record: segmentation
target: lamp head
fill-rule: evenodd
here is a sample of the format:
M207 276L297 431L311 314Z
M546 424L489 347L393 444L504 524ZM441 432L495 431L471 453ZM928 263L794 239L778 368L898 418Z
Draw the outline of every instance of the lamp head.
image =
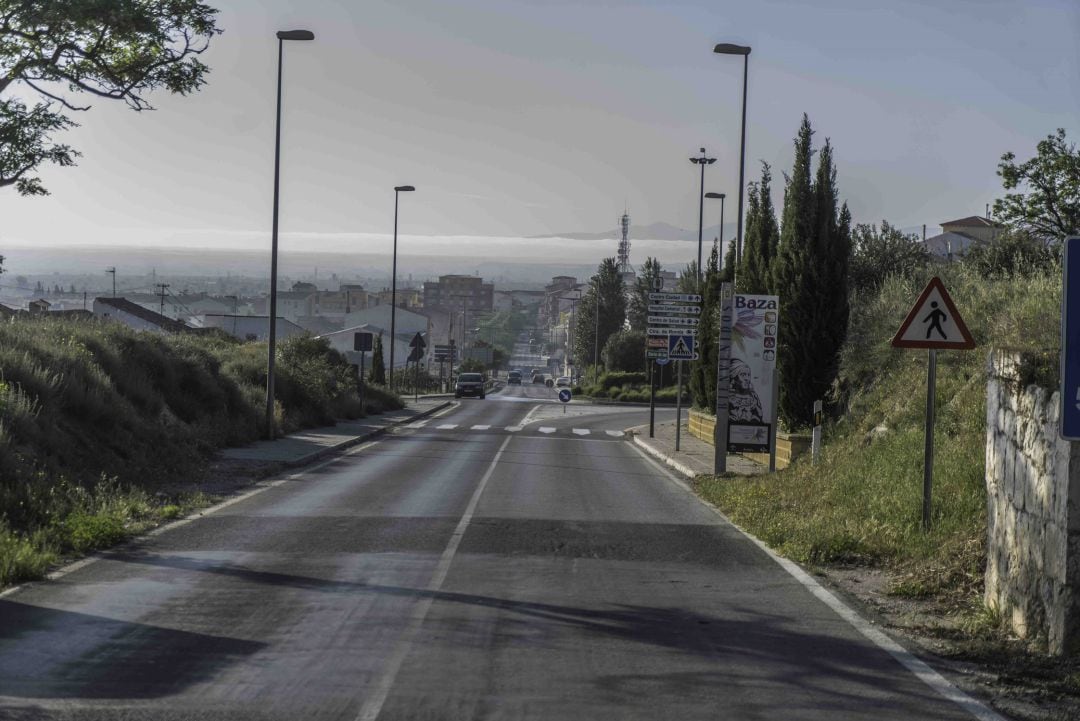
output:
M398 192L406 192L415 191L415 187L410 185L405 185L401 186L397 186L393 189Z
M751 51L751 46L743 46L727 43L716 44L714 48L714 53L720 54L748 56Z
M723 193L707 192L704 197L712 199L723 199L727 196Z
M279 40L284 40L307 41L314 40L314 35L311 31L305 30L290 30L286 31L279 31L275 34Z

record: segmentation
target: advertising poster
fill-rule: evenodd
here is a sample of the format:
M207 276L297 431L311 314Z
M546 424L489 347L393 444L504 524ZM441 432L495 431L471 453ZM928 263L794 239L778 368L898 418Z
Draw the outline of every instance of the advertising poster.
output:
M776 363L778 314L779 305L777 296L736 294L734 298L730 376L729 433L729 450L744 452L768 452L771 427L776 422L773 416L773 397L778 391L773 386L773 375Z

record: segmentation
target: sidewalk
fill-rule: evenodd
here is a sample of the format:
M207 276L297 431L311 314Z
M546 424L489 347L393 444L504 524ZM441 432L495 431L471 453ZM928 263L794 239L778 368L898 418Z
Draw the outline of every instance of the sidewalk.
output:
M680 473L690 478L703 474L711 475L713 471L714 447L691 435L684 424L680 438L680 450L675 452L675 422L655 423L655 437L648 438L648 425L636 427L628 430L633 434L633 442L651 455ZM767 467L750 460L741 455L729 453L727 457L727 471L739 475L753 475L767 473Z
M224 460L278 463L286 467L303 466L321 458L363 442L384 432L388 428L428 416L450 405L450 401L440 398L422 399L416 403L407 399L405 409L350 421L342 421L334 426L304 430L273 440L258 441L247 446L225 449L220 456Z

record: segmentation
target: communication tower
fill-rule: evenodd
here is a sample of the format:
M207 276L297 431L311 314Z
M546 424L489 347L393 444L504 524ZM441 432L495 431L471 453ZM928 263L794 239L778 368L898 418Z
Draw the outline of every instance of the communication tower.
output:
M621 239L618 246L618 269L620 273L632 273L633 271L630 259L630 242L628 237L630 224L630 217L625 210L619 221L621 233Z

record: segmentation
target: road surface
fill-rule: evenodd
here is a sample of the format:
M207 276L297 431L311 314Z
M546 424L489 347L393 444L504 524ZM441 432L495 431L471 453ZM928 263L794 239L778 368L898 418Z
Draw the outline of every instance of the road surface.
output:
M621 430L647 421L647 411L571 404L564 416L552 389L526 385L457 405L209 514L117 550L52 582L32 585L0 599L0 718L29 719L679 719L970 719L868 640L769 557L634 449Z

